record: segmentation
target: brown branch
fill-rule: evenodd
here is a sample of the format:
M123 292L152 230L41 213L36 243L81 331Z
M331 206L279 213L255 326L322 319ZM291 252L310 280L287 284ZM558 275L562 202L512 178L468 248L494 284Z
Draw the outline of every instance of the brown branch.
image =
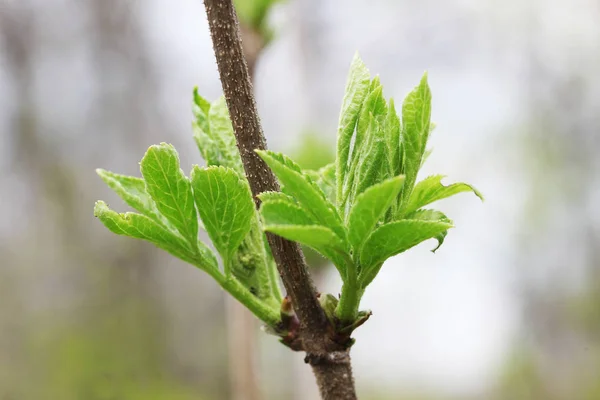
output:
M266 191L279 191L279 186L274 175L254 150L267 148L260 122L247 67L243 52L237 17L231 0L205 0L205 7L221 81L245 171L257 206L261 204L256 195ZM300 333L301 347L307 354L306 361L311 364L315 373L321 394L324 399L356 399L348 348L332 341L332 330L318 301L316 292L299 245L269 233L267 237L283 282L300 322Z
M254 315L241 303L231 296L226 296L226 312L229 360L230 388L231 400L259 400L263 397L261 393L260 377L257 370L256 354L257 356L257 321ZM265 44L263 36L258 32L250 27L245 27L241 24L241 33L244 54L248 67L251 82L254 82L257 61Z

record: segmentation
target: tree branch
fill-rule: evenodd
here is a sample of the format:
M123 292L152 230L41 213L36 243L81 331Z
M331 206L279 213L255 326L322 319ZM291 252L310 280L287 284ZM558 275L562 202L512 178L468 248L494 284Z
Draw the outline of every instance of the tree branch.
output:
M266 144L259 118L246 63L243 53L237 17L231 0L204 0L214 49L222 85L244 167L257 207L261 204L256 195L266 191L279 191L279 186L273 173L255 152L256 149L266 149ZM299 245L272 234L266 234L284 285L300 321L300 339L301 347L307 354L306 361L312 365L323 399L356 399L348 349L332 340L332 329L318 301L316 292Z
M205 4L221 81L231 118L238 147L256 204L259 205L258 194L268 191L279 191L279 185L273 173L254 150L267 148L258 114L247 67L243 54L236 16L231 0L206 0ZM307 270L303 255L298 245L274 235L268 235L274 256L279 267L286 266L279 270L285 287L291 297L299 318L305 324L307 329L314 330L316 335L320 335L326 324L326 318L318 302L315 289Z

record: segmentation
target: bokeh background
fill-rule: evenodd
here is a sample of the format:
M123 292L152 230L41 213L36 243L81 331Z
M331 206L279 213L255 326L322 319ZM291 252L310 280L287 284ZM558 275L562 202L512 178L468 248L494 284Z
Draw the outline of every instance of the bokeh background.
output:
M389 261L367 292L362 307L374 310L371 320L357 331L353 356L359 397L371 400L505 399L600 400L600 88L600 2L589 0L370 0L288 0L266 8L261 21L271 42L258 55L254 77L258 105L270 147L291 154L309 167L326 163L334 150L337 121L347 70L357 49L373 74L380 74L386 96L401 100L428 69L433 93L433 119L438 126L429 143L435 149L422 173L445 173L449 181L471 182L487 196L484 204L466 193L439 205L457 224L435 256L429 242ZM236 398L232 375L238 361L231 354L224 294L208 276L146 244L110 234L92 215L94 200L104 199L117 208L125 208L93 172L98 167L137 176L139 160L149 145L165 141L177 146L184 166L202 162L191 136L191 95L194 84L210 100L221 93L202 0L0 0L0 400L202 400ZM252 345L255 366L247 399L316 399L313 379L300 354L291 353L270 336L258 333ZM340 284L333 269L320 265L315 273L321 290L337 293ZM265 1L241 0L239 6L260 5Z

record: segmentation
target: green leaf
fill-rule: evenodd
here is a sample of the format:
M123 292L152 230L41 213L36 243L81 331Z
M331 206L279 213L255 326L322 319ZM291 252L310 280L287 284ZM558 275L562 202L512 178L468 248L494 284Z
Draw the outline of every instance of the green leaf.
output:
M293 240L310 247L320 253L333 262L340 272L343 278L345 276L346 266L346 260L350 258L346 251L346 247L340 238L329 229L322 226L314 219L309 212L294 201L294 199L284 195L278 198L269 196L271 199L262 203L260 211L264 222L264 230L277 234L289 240ZM324 235L327 239L332 233L334 237L323 243L319 238L306 238L292 235L304 235L308 232L316 231L318 235Z
M203 157L209 166L224 166L234 169L241 177L244 173L242 162L240 157L226 103L225 98L222 96L214 102L207 108L206 103L208 102L195 93L195 103L194 110L195 120L193 124L193 128L194 138Z
M323 192L328 200L333 203L335 202L336 183L336 179L335 172L336 167L335 163L330 163L317 170L304 170L304 173L312 179Z
M367 136L367 141L361 150L360 154L355 160L357 167L354 173L354 184L349 195L349 205L353 204L357 196L369 187L387 178L387 174L385 170L387 161L385 137L384 138L382 128L376 117L371 115L370 123Z
M408 94L403 103L402 111L403 129L402 133L403 147L403 171L406 176L406 179L402 194L402 202L406 201L409 197L416 181L417 175L422 163L423 155L425 151L430 129L431 105L431 93L427 81L427 74L425 73L422 78L419 85L412 91Z
M323 226L315 225L264 225L265 231L270 232L289 240L294 241L312 248L332 261L340 273L342 277L345 277L345 272L346 268L344 256L349 258L345 249L345 245L337 235L331 230Z
M390 164L390 172L392 176L398 176L401 172L401 162L402 154L400 138L401 125L400 120L395 109L394 101L390 98L385 127L385 132L388 155L388 159Z
M265 225L264 229L269 232L276 234L289 240L304 244L318 251L322 249L336 249L340 251L344 251L342 242L338 236L332 231L325 227L317 225Z
M434 202L454 195L463 192L472 192L482 200L483 200L483 195L476 189L472 186L465 183L457 183L446 186L444 186L441 182L445 175L433 175L435 176L430 176L419 182L415 187L408 201L402 206L400 212L404 215L411 213L425 206Z
M193 106L192 110L196 122L203 131L209 132L208 117L209 111L211 106L209 101L199 95L198 89L196 86L193 91Z
M404 176L399 176L372 186L363 193L357 197L349 215L348 224L348 238L356 253L360 254L361 246L379 221L396 198L404 182Z
M453 224L452 220L449 219L446 215L439 211L435 210L420 209L406 216L406 219L422 220L427 221L435 221ZM441 247L447 234L447 230L445 230L434 237L438 241L438 245L435 248L431 250L434 253Z
M345 239L345 230L337 213L332 204L327 201L323 193L310 178L303 174L300 168L290 159L280 154L267 151L256 151L267 164L275 174L279 180L284 186L287 193L291 194L299 203L303 208L307 210L319 224L329 228L337 234L341 239Z
M273 296L275 293L273 285L277 285L277 281L272 279L270 269L272 265L268 263L268 259L265 252L264 233L258 219L258 212L254 211L250 224L251 228L236 250L230 266L231 274L256 296L266 301L274 301L274 306L278 308L281 296Z
M314 225L315 222L304 209L299 206L288 201L271 201L267 202L263 202L261 206L260 211L266 225Z
M371 120L371 116L374 117L379 124L383 124L387 113L387 107L386 102L383 96L383 88L379 81L379 77L377 76L372 80L370 91L363 105L357 124L356 135L352 158L361 151L362 143L366 140L366 136L370 126ZM370 131L369 133L373 134L374 132Z
M368 93L370 82L370 73L356 52L351 64L347 80L346 87L341 109L339 121L337 149L336 174L338 178L337 185L336 197L338 205L342 198L342 191L348 169L348 162L350 154L350 147L356 124L363 102Z
M427 239L434 238L442 232L452 227L452 224L444 222L413 220L403 220L383 225L373 232L364 244L362 250L360 257L361 265L364 271L383 262L387 259L395 255L403 252Z
M107 185L114 191L130 206L156 222L164 225L168 225L168 221L160 214L154 202L146 190L146 185L143 179L135 177L117 174L101 169L97 169L96 172Z
M248 185L238 175L233 169L222 167L216 167L200 168L196 166L192 169L191 177L194 199L205 228L214 245L223 258L224 264L227 272L237 249L251 228L251 220L255 211L251 193Z
M102 201L97 201L93 212L109 230L117 234L145 240L154 244L158 247L185 261L208 271L216 271L218 267L213 253L203 243L198 243L200 252L196 252L185 239L178 234L169 230L151 219L143 215L135 213L124 213L120 214L112 210Z
M185 239L195 246L198 241L198 222L192 193L189 181L181 169L178 154L171 144L163 144L150 146L141 162L141 171L146 183L146 189L154 201L158 210L179 232Z
M289 202L293 204L297 203L295 199L291 196L281 192L277 192L269 191L268 192L264 192L257 195L257 197L262 201L260 202L282 201Z
M348 202L352 202L356 195L360 194L365 188L377 182L377 177L387 178L387 172L382 174L383 169L387 166L384 129L385 119L387 108L378 76L371 82L370 92L363 105L357 125L354 143L350 157L350 169L343 185L342 198L338 205L339 209L348 212Z
M216 143L217 141L223 159L219 165L226 166L232 168L238 173L243 174L243 166L236 142L232 124L227 106L226 101L224 96L220 96L216 101L212 103L209 113L209 119L210 131Z

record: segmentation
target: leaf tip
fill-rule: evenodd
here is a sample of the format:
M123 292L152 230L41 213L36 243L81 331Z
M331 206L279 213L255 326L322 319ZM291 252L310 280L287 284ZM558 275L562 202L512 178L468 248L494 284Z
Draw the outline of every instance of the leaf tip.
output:
M357 64L363 66L365 65L362 59L358 50L356 50L354 54L352 59L351 64Z
M485 199L482 193L477 189L473 187L472 187L474 194L483 202L485 202Z
M150 155L159 156L157 155L164 152L168 153L172 153L169 155L174 155L178 158L178 154L174 146L169 143L162 142L159 144L155 144L150 146L147 150L145 154L140 163L140 165L143 165Z
M95 202L94 209L94 215L95 217L99 217L109 210L108 205L104 202L105 201L99 200Z
M267 159L270 158L269 152L266 150L258 149L254 149L254 151L263 161L267 162Z

